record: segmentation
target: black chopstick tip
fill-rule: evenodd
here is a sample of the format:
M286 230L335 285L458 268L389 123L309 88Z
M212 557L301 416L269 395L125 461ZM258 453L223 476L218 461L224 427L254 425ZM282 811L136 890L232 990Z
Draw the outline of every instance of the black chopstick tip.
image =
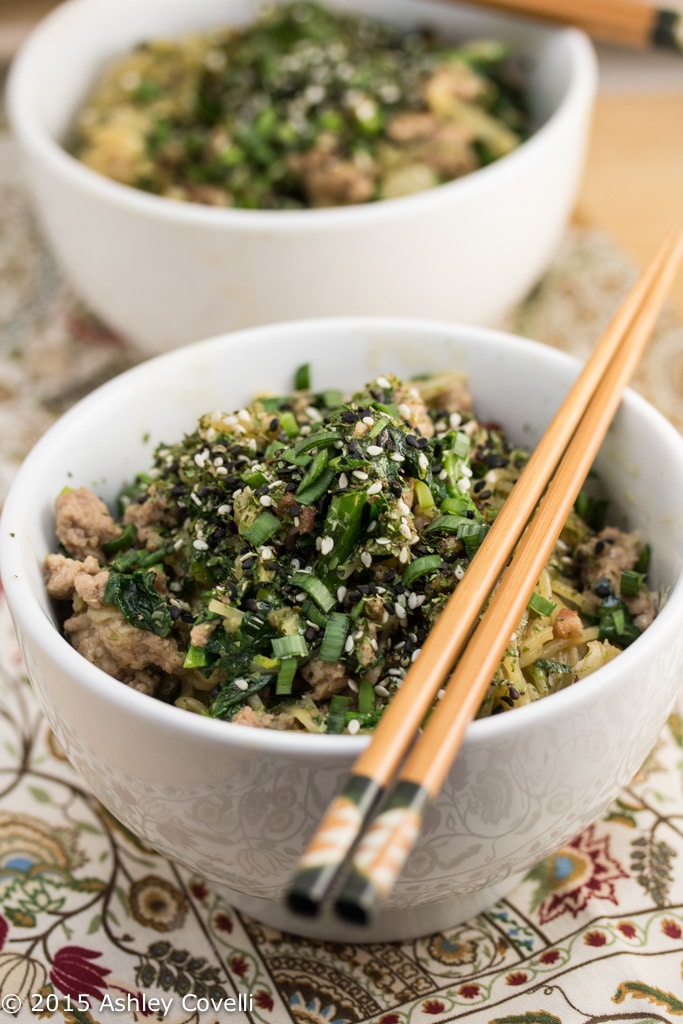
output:
M334 910L337 917L346 922L359 926L366 926L370 923L378 895L377 891L365 874L360 871L356 867L352 867L341 888L334 902Z
M345 899L341 897L335 901L335 912L338 917L345 922L360 926L367 926L370 921L370 916L366 909L354 900Z
M287 895L286 902L289 910L298 916L310 918L314 918L319 914L320 908L319 902L306 893L292 889Z
M655 18L652 25L651 40L654 45L678 51L683 54L683 18L678 10L662 9L655 12Z

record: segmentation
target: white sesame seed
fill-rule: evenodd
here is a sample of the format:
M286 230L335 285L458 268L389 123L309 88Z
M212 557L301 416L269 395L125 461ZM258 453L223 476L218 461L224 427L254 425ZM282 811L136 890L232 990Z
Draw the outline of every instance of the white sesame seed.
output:
M265 494L260 496L259 501L262 506L267 507L271 506L273 504L272 499L269 495Z
M376 383L382 388L390 388L391 386L390 382L387 378L382 376L376 379Z
M382 697L386 697L390 696L390 692L385 686L381 684L377 684L374 688L374 692L377 696Z
M465 571L462 565L457 565L454 570L454 574L458 580L462 579L465 573Z
M298 592L294 600L298 603L303 603L307 598L307 594L304 592Z
M367 488L366 492L368 496L373 496L380 493L382 490L382 485L381 481L376 481Z
M234 680L234 684L240 691L246 691L248 688L248 682L243 678L237 678Z
M417 659L421 652L421 648L417 648L412 652L411 657L411 662L414 663Z
M403 537L409 540L412 538L412 531L406 521L402 521L399 526L399 531Z
M244 408L239 410L237 414L238 418L244 422L249 423L251 422L251 415L248 411Z
M466 477L462 477L457 481L457 486L458 490L462 493L466 493L470 490L471 484L470 480Z
M440 471L439 475L439 479L441 480L445 480L448 478L448 474L446 470L445 469Z
M426 473L429 468L429 462L427 457L424 452L420 452L418 459L418 466L422 472Z
M367 473L361 470L356 469L352 471L352 475L357 479L363 481L367 480L369 478Z
M231 511L231 506L228 504L223 504L218 507L217 512L220 515L228 515Z
M411 510L407 503L400 498L396 506L398 510L402 516L408 516L411 512Z
M383 451L382 447L377 445L369 445L367 449L367 454L373 457L381 455Z
M373 417L371 416L366 416L362 418L362 422L366 425L370 427L374 426L375 421Z
M339 478L338 485L339 489L343 490L347 488L349 483L347 473L342 473Z
M408 597L408 607L413 611L417 606L417 599L418 595L413 592L411 592Z
M401 564L405 564L409 561L410 555L409 551L406 547L402 547L399 553L399 561Z
M368 551L363 551L360 556L360 559L364 567L369 568L371 567L373 561L372 556Z
M223 476L223 477L228 475L228 471L226 467L224 466L220 466L216 467L216 475L219 476Z
M392 452L389 457L393 461L398 463L402 463L405 461L404 457L401 453L397 452Z
M407 614L405 609L402 604L394 603L394 612L397 617L402 620L406 620Z
M344 600L347 594L347 588L342 585L337 588L336 596L339 603L343 603Z
M351 735L355 735L360 731L361 725L360 721L357 719L351 719L347 726L347 730Z
M376 538L376 543L380 546L389 546L391 542L388 537L381 537Z
M271 560L275 557L274 552L272 548L268 546L261 547L261 557L263 561Z
M332 537L327 536L322 539L321 544L320 550L322 555L327 555L333 550L334 546L334 541Z
M312 421L317 422L322 421L322 416L319 410L312 406L310 406L305 409L307 415Z
M182 538L178 538L174 543L173 548L174 546L174 550L178 551L182 549L184 542Z
M398 405L398 412L401 417L406 420L410 418L411 412L410 407L406 403L402 403Z
M449 426L453 429L457 429L462 422L462 416L456 412L452 412L449 417Z
M446 693L446 692L445 688L440 688L437 692L436 696L438 700L442 700Z
M357 694L359 688L357 683L353 680L349 678L347 685L348 689Z
M191 492L190 496L191 500L195 503L196 506L201 507L202 507L202 502L197 495L193 492Z
M354 640L353 636L348 636L345 642L344 649L345 653L350 653L354 648Z
M207 542L201 539L197 539L193 541L193 548L197 550L202 550L200 551L208 550L208 546Z

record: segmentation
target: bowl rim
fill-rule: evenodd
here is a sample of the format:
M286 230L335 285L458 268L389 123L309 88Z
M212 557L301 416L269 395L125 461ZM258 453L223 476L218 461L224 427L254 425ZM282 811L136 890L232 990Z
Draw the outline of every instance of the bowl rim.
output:
M570 59L569 80L561 100L546 120L516 149L490 164L462 177L415 194L356 205L298 210L253 210L211 207L199 203L175 201L116 182L87 167L69 153L44 127L35 115L30 94L36 75L40 75L42 48L54 45L55 26L67 25L73 10L79 8L92 17L95 9L90 0L66 0L46 15L25 40L10 67L6 90L7 114L13 133L26 149L50 168L95 198L157 220L184 225L192 224L218 230L232 226L245 230L289 231L293 229L304 231L325 228L350 229L402 215L413 216L456 198L465 203L483 189L494 188L501 177L524 169L525 161L534 158L576 112L591 104L597 87L597 59L591 41L583 31L572 27L556 26L528 19L535 31L544 33L548 41L557 40L565 46ZM490 10L486 14L506 24L519 20L513 16ZM453 11L453 4L430 0L430 7ZM97 0L103 4L114 0Z
M445 321L406 317L348 316L288 321L223 333L152 357L114 377L75 404L46 431L25 458L11 484L0 520L0 576L11 614L19 629L65 672L74 677L88 690L107 693L107 698L142 721L218 745L308 757L325 755L334 759L355 757L370 743L370 736L337 736L260 729L195 715L121 684L88 661L71 646L47 614L29 579L23 573L28 557L35 557L29 539L21 533L27 496L32 493L31 480L62 433L92 407L96 407L107 393L120 390L132 376L155 376L172 361L182 363L192 355L231 343L253 343L293 331L314 334L326 329L361 330L415 330L475 343L512 346L521 352L541 354L550 365L576 371L581 365L579 359L534 340L495 329ZM473 721L468 729L463 746L492 741L513 728L527 733L541 727L547 719L585 706L596 689L610 689L621 674L621 655L593 674L589 686L583 681L543 699L499 715ZM683 574L682 570L654 621L627 651L633 670L657 648L659 637L679 627L683 604ZM676 452L678 465L683 477L683 438L661 412L634 391L627 389L622 400L656 433L658 444Z

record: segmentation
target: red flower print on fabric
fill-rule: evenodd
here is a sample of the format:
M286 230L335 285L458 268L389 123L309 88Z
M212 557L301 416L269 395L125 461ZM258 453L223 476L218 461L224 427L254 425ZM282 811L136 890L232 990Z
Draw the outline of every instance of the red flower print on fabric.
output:
M91 962L101 957L102 953L77 946L66 946L56 952L49 978L53 985L66 995L74 999L86 995L100 1000L108 986L104 979L111 973L109 969Z
M602 900L617 904L615 882L629 877L617 860L611 855L609 835L597 835L596 825L591 825L573 841L548 858L532 872L532 876L540 883L535 898L540 924L546 924L566 913L575 918L585 911L591 901Z
M637 934L637 928L630 922L620 922L617 926L617 928L624 937L628 939L634 939Z
M514 972L508 975L506 979L506 984L512 986L517 986L526 983L529 979L527 973L522 971Z
M462 986L458 989L458 993L461 997L469 999L477 998L481 993L480 985L474 984L467 984Z
M600 947L606 945L607 941L607 937L603 932L597 931L589 931L584 937L585 944L592 947Z
M274 1003L270 994L264 990L258 990L254 995L254 1002L261 1010L272 1011L274 1007Z
M422 1006L423 1012L432 1015L443 1013L445 1010L445 1004L439 1000L427 1000Z
M677 922L671 919L664 919L661 924L661 929L664 934L673 939L680 939L683 934L683 930Z

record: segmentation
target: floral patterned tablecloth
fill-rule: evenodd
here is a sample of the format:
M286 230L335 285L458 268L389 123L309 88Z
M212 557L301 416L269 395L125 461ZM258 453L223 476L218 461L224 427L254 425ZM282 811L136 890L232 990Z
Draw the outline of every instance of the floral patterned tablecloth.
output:
M0 594L0 1018L62 1022L165 1021L169 1024L258 1021L267 1024L419 1024L456 1020L502 1024L576 1024L612 1021L668 1022L683 1016L683 719L674 713L641 771L602 818L530 873L512 895L472 921L414 942L380 945L320 944L275 931L233 911L218 888L144 847L98 804L69 765L34 701ZM83 394L140 357L89 314L64 285L33 220L11 139L0 133L0 501L21 459L54 418ZM601 233L573 227L541 284L511 318L510 328L584 357L637 271ZM636 385L683 429L683 331L671 310L663 316Z

